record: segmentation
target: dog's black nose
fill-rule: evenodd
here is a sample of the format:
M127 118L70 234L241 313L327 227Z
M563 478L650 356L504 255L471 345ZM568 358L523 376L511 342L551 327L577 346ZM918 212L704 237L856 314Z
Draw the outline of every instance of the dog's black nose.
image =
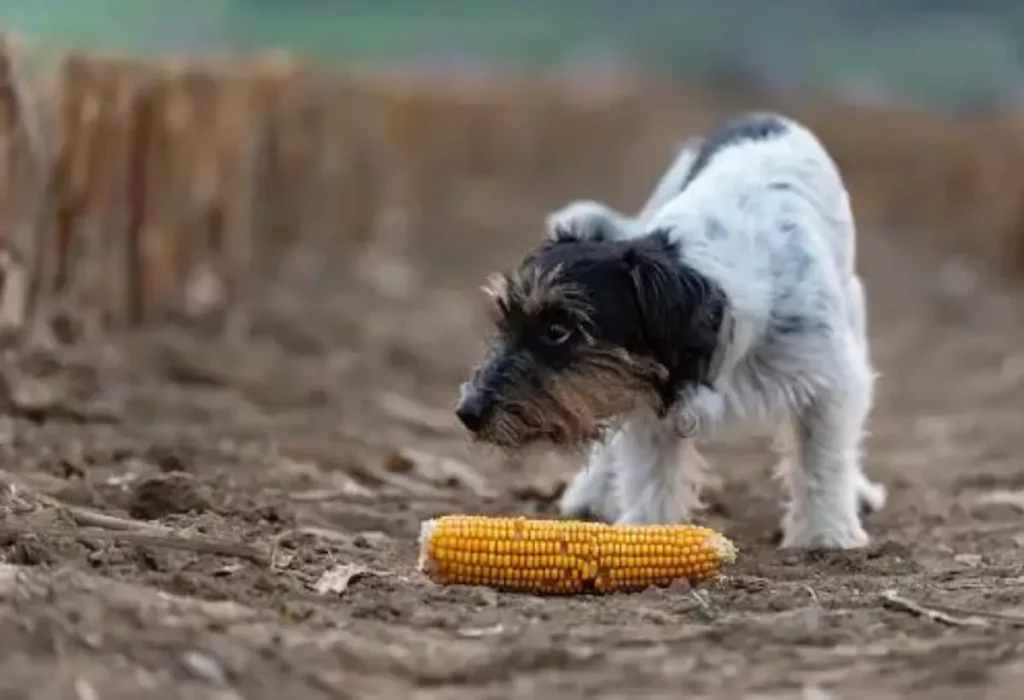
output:
M465 392L462 397L456 409L456 414L459 419L467 429L474 433L480 430L484 422L485 413L488 407L488 402L481 392Z

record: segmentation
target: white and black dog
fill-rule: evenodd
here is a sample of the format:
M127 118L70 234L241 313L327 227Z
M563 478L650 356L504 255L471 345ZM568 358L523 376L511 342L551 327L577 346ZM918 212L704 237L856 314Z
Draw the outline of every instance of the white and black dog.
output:
M860 509L879 510L886 500L885 488L868 480L861 468L861 442L873 395L874 374L869 357L863 287L854 269L855 229L849 201L839 170L818 139L804 126L779 114L747 114L722 123L703 138L687 142L637 217L627 217L598 202L576 202L548 217L548 239L510 274L493 275L486 289L493 302L496 341L463 390L456 414L478 440L514 450L540 441L563 447L593 446L589 462L565 491L560 506L564 515L625 523L673 523L687 521L698 504L705 467L693 440L732 426L768 424L787 440L789 504L782 526L784 547L855 548L868 543Z

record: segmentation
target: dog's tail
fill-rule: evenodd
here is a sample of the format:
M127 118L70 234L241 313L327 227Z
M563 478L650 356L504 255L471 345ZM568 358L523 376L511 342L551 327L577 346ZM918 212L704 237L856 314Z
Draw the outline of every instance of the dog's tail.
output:
M684 189L686 183L701 143L701 138L693 137L686 141L680 146L675 159L669 168L661 177L647 201L636 216L639 221L646 221L650 219L663 207Z

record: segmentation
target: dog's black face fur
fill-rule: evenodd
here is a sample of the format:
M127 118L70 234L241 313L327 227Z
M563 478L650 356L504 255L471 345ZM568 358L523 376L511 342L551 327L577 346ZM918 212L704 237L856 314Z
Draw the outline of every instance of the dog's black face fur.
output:
M603 424L643 403L665 412L685 385L706 381L716 346L727 299L715 284L681 262L678 249L664 230L639 238L626 241L598 241L559 239L546 243L527 257L513 274L493 276L486 290L493 303L496 338L487 356L464 387L456 414L476 439L509 449L541 441L564 447L582 446L597 437Z

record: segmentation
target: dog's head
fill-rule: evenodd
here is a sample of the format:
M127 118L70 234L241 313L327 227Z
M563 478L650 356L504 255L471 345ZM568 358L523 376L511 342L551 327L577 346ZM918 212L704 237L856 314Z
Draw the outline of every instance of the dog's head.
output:
M627 241L598 241L556 237L529 255L513 273L493 275L485 289L492 303L495 338L485 358L463 387L456 414L477 440L506 448L518 448L542 441L563 448L583 445L598 437L604 424L644 404L659 412L667 409L684 383L704 380L717 344L725 298L718 287L681 262L677 247L664 230Z

